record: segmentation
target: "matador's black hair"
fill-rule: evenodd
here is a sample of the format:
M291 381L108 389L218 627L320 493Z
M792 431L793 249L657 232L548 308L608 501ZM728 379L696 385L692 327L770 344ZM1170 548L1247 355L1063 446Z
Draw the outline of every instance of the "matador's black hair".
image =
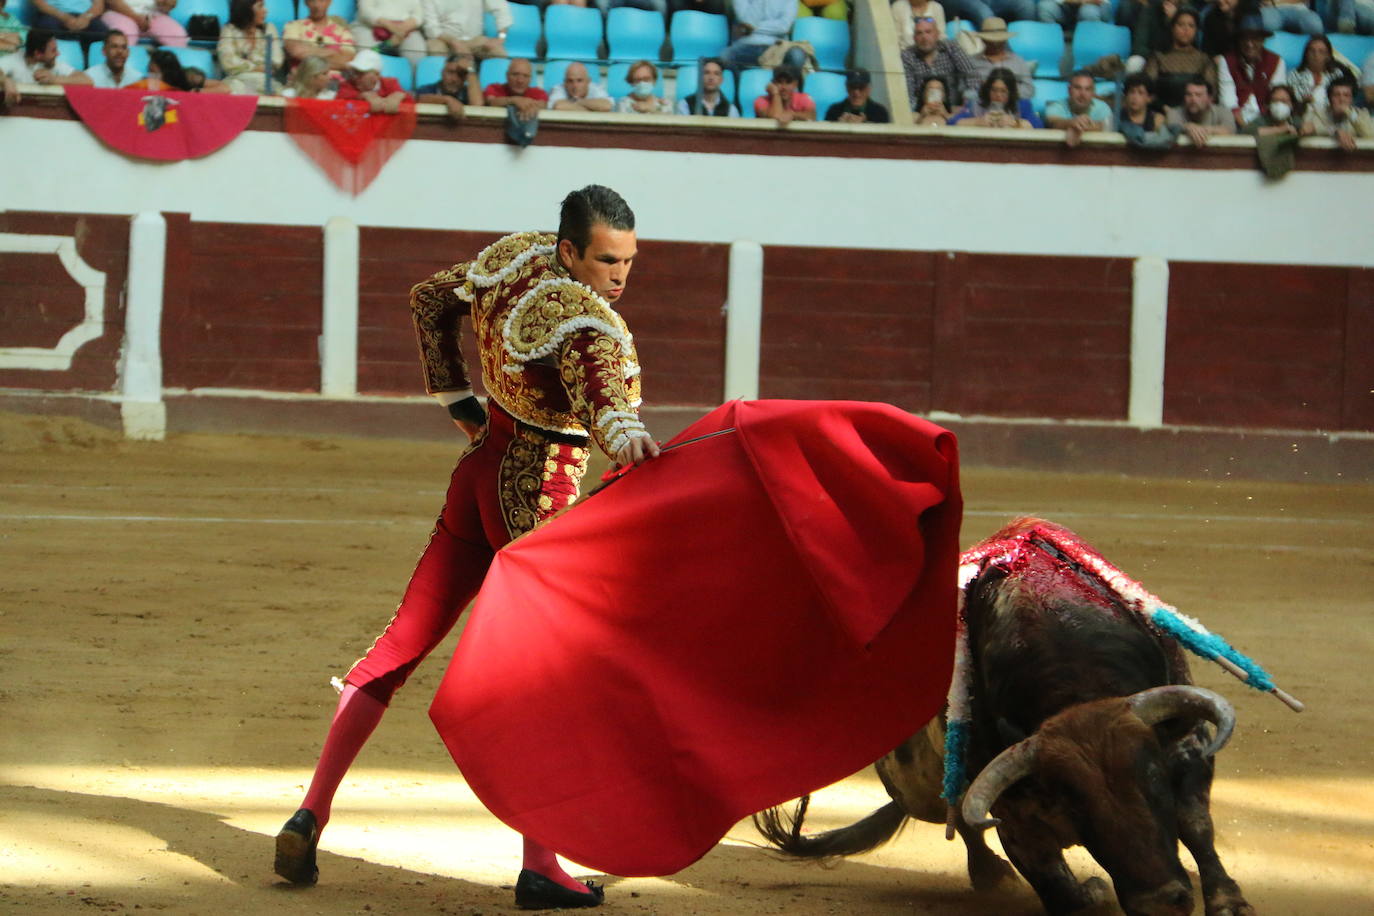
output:
M591 238L592 227L599 224L618 230L632 230L636 227L634 213L622 197L612 189L598 185L590 185L567 194L562 203L558 236L558 240L568 239L573 245L579 257L583 256Z

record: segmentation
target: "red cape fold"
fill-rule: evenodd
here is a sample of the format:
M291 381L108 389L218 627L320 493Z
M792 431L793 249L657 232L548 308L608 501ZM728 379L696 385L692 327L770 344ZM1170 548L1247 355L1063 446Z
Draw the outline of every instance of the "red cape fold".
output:
M288 133L300 148L315 161L337 187L357 196L374 180L391 156L412 136L416 122L415 102L406 99L399 112L392 114L373 114L365 100L327 100L292 98L286 100L284 122Z
M134 157L172 161L203 156L222 148L246 129L256 111L258 99L254 96L126 89L108 89L66 84L63 89L73 109L90 130L109 146Z
M886 404L760 401L726 403L667 444L686 443L616 479L612 485L498 552L431 709L431 717L471 788L508 825L581 864L626 877L679 871L703 855L741 818L841 779L876 760L940 711L952 671L961 503L954 435Z

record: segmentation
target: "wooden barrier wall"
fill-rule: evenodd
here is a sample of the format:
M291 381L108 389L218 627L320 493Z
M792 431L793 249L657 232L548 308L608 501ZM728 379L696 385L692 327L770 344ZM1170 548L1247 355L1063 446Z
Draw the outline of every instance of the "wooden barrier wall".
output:
M1122 420L1127 416L1131 314L1131 260L766 246L761 387L763 397L874 399L922 413L941 411L971 416ZM1173 263L1171 269L1164 420L1172 425L1374 431L1374 271L1350 268ZM168 388L229 388L291 392L318 392L323 233L320 228L193 222L183 214L169 214L163 341L164 383ZM647 371L646 402L656 406L710 406L722 392L728 245L642 240L624 307ZM360 230L359 394L416 395L421 386L407 304L410 284L481 249L495 234L368 228ZM107 273L106 334L81 349L69 373L0 369L0 388L109 391L114 385L122 322L129 220L122 217L0 213L0 232L76 235L85 260ZM54 256L0 255L0 346L49 345L82 316L80 293Z

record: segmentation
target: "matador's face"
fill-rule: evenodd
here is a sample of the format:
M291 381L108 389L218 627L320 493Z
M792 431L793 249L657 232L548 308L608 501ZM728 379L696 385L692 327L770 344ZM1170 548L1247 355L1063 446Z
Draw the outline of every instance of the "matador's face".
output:
M559 260L574 278L592 289L610 302L614 302L623 294L631 267L637 252L637 240L635 231L614 229L602 224L595 224L592 228L589 242L581 256L568 238L560 241L558 251Z

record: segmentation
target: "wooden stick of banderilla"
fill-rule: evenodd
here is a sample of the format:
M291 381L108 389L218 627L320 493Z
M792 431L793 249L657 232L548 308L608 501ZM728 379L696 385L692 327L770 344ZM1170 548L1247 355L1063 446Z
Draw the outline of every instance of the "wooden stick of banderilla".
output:
M1248 680L1249 674L1225 656L1218 654L1212 660L1225 670L1243 682ZM1295 712L1303 712L1306 706L1299 700L1281 688L1274 686L1269 692Z

